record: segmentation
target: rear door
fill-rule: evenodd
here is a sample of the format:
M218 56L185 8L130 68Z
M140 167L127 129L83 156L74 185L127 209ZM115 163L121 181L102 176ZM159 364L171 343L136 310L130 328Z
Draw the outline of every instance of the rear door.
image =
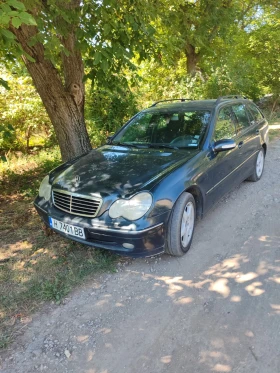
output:
M261 145L260 146L259 130L257 122L253 119L251 114L244 103L238 103L231 106L237 120L237 139L239 152L239 156L241 160L239 167L239 173L241 181L250 176L254 167L256 152L260 149Z
M252 103L248 103L247 105L247 109L250 119L250 123L252 127L252 130L257 137L258 137L259 143L259 148L261 147L262 143L262 138L267 144L268 140L268 124L265 118L259 109Z

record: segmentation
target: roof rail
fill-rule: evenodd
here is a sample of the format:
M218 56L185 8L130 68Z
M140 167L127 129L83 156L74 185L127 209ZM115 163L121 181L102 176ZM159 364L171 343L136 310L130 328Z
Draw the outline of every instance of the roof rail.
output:
M153 103L150 107L153 107L160 103L164 102L175 101L179 101L183 102L188 101L193 101L192 99L186 98L181 98L179 99L173 99L161 100Z
M237 95L229 95L225 96L222 96L218 97L215 104L217 105L219 103L223 100L232 99L246 99L246 97L245 96Z

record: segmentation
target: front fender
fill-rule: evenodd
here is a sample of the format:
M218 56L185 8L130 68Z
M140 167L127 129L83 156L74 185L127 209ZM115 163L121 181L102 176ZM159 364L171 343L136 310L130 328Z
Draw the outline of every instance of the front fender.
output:
M205 174L206 162L204 161L205 155L203 154L199 154L188 162L172 172L167 176L151 189L154 199L154 207L149 215L151 217L172 210L175 203L182 193L188 190L201 198L201 209L203 210L205 196L205 192L202 187L203 178L207 177L207 171Z

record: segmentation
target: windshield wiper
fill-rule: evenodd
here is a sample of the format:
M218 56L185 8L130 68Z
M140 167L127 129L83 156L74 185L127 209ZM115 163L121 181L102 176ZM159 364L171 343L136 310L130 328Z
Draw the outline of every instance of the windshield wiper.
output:
M136 144L129 143L117 142L112 142L111 145L114 145L128 147L133 147L138 148L140 147Z
M168 144L154 143L149 143L148 146L152 148L164 148L175 149L179 149L179 148L173 145Z

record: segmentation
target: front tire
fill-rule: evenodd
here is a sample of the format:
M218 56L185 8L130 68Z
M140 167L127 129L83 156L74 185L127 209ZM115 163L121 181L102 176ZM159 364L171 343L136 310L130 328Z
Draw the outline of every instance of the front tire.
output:
M256 160L253 174L246 180L255 182L259 180L260 180L261 177L263 173L265 156L264 149L262 148L259 152Z
M176 256L183 256L190 248L193 236L195 223L196 213L196 207L194 197L190 193L184 192L177 200L171 214L168 225L165 252L171 255Z

